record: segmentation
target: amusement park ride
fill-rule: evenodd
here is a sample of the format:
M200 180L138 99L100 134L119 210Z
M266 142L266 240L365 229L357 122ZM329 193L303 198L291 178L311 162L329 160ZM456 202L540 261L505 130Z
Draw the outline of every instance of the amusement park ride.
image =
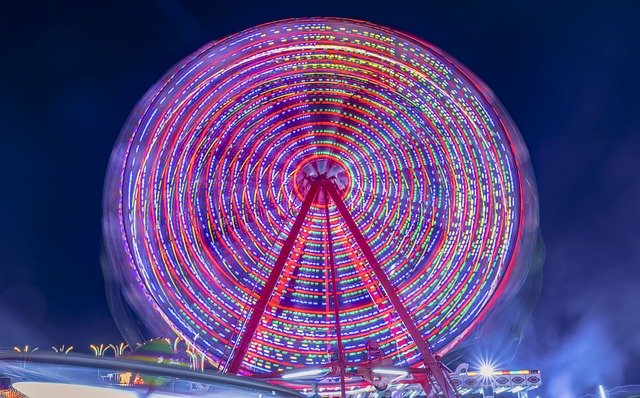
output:
M491 91L461 64L435 46L401 32L364 22L334 18L289 19L259 26L206 45L171 69L135 107L113 152L105 186L104 232L108 257L105 272L114 316L130 346L160 336L178 336L221 374L248 376L277 385L324 396L366 396L373 394L400 395L455 398L465 393L500 391L524 392L540 385L540 372L528 371L478 375L448 371L441 358L479 336L475 333L513 298L525 281L538 235L536 190L526 148L515 126Z

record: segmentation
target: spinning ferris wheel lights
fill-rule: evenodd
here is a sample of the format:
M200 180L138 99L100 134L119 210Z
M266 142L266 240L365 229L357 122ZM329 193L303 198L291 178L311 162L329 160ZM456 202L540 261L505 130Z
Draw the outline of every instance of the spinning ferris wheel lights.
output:
M357 21L329 18L284 20L260 26L209 44L173 68L147 94L135 108L113 153L105 193L105 237L111 266L105 269L106 278L122 286L114 307L129 343L163 335L178 334L218 370L243 374L269 374L293 368L323 366L330 362L361 365L369 360L365 345L374 339L378 344L378 358L400 367L426 366L438 378L437 385L447 385L438 358L463 344L489 316L518 291L527 272L537 232L537 201L526 149L515 126L489 89L461 64L431 44L392 29Z

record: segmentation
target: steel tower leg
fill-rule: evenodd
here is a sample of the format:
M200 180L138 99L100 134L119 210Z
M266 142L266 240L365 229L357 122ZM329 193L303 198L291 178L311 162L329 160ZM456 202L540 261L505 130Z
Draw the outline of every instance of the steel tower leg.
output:
M425 340L398 296L393 286L377 261L366 240L355 223L333 183L327 180L321 180L324 190L329 193L371 267L391 302L422 356L425 365L435 379L440 389L447 398L455 398L457 395L452 385L448 382L446 377L438 362L434 358Z
M342 398L346 398L345 371L345 354L342 341L340 320L339 317L339 307L338 292L336 278L337 270L335 266L334 257L333 246L331 232L328 197L326 189L324 189L326 205L325 209L327 236L329 256L329 260L331 271L334 313L336 328L336 333L338 349L338 362L340 375L341 395Z
M318 193L320 186L319 181L313 181L303 203L299 213L295 219L294 224L285 241L272 270L268 278L257 302L254 306L250 318L238 344L227 370L230 373L237 373L240 367L262 317L277 281L280 276L304 221L311 206Z

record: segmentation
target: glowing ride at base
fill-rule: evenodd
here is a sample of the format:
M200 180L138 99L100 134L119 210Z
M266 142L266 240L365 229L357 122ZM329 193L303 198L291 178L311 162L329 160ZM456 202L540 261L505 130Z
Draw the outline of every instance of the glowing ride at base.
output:
M5 398L71 397L76 398L118 397L147 398L186 397L194 396L216 398L253 397L269 396L275 398L302 398L301 393L249 378L208 372L197 372L181 366L173 366L155 361L113 357L109 358L75 354L63 355L55 353L18 353L10 351L0 350L0 397Z
M344 396L347 367L380 369L380 364L414 369L425 376L423 387L454 397L455 391L439 359L467 337L492 308L513 296L525 276L537 230L537 199L526 149L512 121L486 86L458 62L434 46L403 33L364 22L327 18L285 20L253 28L205 46L172 69L145 95L132 114L113 153L105 193L105 234L111 267L106 267L107 278L121 285L124 299L153 336L176 333L221 371L244 374L268 374L296 368L336 364ZM377 342L379 354L372 361L364 347L371 341Z
M80 397L105 398L137 398L139 395L129 391L110 388L92 386L75 384L39 382L19 382L12 384L14 388L21 393L30 398L57 398Z

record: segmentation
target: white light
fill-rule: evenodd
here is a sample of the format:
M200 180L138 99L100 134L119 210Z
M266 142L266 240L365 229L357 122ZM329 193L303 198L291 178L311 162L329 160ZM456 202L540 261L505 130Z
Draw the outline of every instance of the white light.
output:
M35 382L17 382L12 385L16 390L30 398L67 398L71 397L78 398L138 398L137 394L131 391L127 391L115 389L84 385L57 383Z
M495 372L495 367L494 369L493 365L487 363L481 365L479 371L480 374L485 377L489 377L493 376Z
M374 387L370 386L368 387L351 390L347 391L349 395L354 395L358 394L369 393L370 398L371 397L375 397L377 393L374 391L376 391ZM319 392L319 395L323 397L335 397L340 395L341 391L342 390L334 390L332 391L327 391Z
M374 368L373 367L372 372L380 374L394 375L399 376L406 376L408 373L408 371L401 369L391 368L387 368L377 367L379 368Z
M291 371L283 374L282 377L284 379L292 379L301 378L326 374L328 371L328 369L320 368L316 368L312 369L307 369Z
M599 385L598 389L599 389L600 398L607 398L604 388L602 385Z

